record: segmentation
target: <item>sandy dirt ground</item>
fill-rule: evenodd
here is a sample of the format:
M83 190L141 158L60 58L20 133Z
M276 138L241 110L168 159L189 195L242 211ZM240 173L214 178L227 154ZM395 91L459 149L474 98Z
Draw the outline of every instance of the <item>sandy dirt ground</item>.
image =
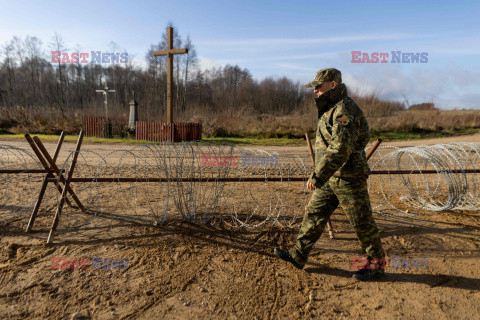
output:
M374 282L358 282L352 278L352 259L361 256L360 248L353 230L340 208L331 216L337 239L329 239L326 231L317 243L304 270L299 270L273 256L273 247L289 248L294 242L298 228L262 226L255 229L232 227L218 220L203 224L173 219L165 225L146 225L112 212L99 216L80 227L68 224L69 215L63 216L52 244L45 244L55 207L54 203L46 201L46 209L38 218L31 234L24 233L29 214L23 214L0 225L0 319L298 319L302 318L329 319L480 319L480 213L476 211L419 212L413 219L373 214L381 231L383 245L389 259L401 260L403 264L388 264L385 278ZM385 144L400 146L457 142L478 142L480 138L478 134L453 138L394 142ZM23 195L13 206L2 203L0 223L14 210L28 212L38 190L31 195ZM115 150L134 148L128 145L108 144L85 144L83 149L105 154ZM251 148L286 154L306 154L306 147L286 147L256 146ZM101 193L114 203L122 197L115 188ZM74 143L65 143L59 162L74 148ZM0 141L1 143L27 148L26 143L18 140ZM110 264L98 268L97 257ZM10 182L11 193L25 192L25 187L15 190ZM46 143L47 149L54 150L55 143Z

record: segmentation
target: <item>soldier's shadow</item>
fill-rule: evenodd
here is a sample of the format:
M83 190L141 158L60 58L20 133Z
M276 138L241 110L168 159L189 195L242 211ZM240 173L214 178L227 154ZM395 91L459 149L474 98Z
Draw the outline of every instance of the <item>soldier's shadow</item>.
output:
M389 282L396 283L394 282L416 283L428 285L432 288L437 287L447 287L460 289L480 291L480 279L471 278L442 274L423 274L401 273L389 273L387 269L384 277L375 281L382 282ZM313 264L315 267L308 267L303 270L308 273L314 273L333 276L351 278L353 271L349 271L341 269L325 266L318 264Z

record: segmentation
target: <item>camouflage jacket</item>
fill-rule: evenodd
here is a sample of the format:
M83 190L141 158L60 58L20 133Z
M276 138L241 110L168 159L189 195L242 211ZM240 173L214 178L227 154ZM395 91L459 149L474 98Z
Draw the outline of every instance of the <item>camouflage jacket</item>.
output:
M309 181L319 189L333 176L340 177L367 177L370 173L364 150L370 138L370 130L365 116L360 108L352 99L347 96L347 87L343 84L339 84L335 89L328 91L315 99L318 110L318 122L316 134L315 151L315 168L314 172L310 177Z

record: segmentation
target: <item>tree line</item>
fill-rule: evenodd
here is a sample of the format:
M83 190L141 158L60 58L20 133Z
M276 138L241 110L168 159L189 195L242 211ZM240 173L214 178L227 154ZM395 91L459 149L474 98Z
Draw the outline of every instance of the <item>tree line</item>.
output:
M109 96L109 115L120 117L128 115L129 102L134 94L139 104L140 120L164 121L166 110L166 87L167 67L166 56L153 56L152 51L167 49L167 36L165 32L161 34L159 42L150 46L145 54L146 69L134 65L130 55L128 63L106 65L87 63L52 63L50 51L71 52L82 52L81 48L67 48L61 35L55 33L46 45L35 36L16 37L1 46L0 71L0 127L7 127L6 122L33 121L39 117L47 121L51 119L77 120L84 115L103 115L103 97L94 91L106 86L117 91ZM288 114L297 109L306 99L307 93L303 86L287 78L255 80L249 71L236 65L229 65L203 70L199 67L199 63L195 47L190 37L182 38L175 27L174 48L188 48L188 54L174 55L174 107L174 121L188 121L192 114L192 110L202 110L206 113L218 113L242 108L252 113L282 115ZM110 51L119 52L119 46L114 43L110 43Z

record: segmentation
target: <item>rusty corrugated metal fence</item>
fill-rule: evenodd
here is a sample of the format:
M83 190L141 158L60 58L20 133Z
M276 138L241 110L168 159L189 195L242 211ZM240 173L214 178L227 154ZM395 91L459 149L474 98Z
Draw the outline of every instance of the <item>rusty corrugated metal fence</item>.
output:
M200 140L202 136L202 124L190 122L184 123L169 123L136 121L135 139L155 142L170 141L175 142ZM103 138L107 136L113 137L118 136L125 137L128 133L128 123L126 119L118 118L109 118L109 127L105 127L105 117L83 117L83 130L88 137L99 137Z
M138 140L155 141L153 142L171 141L175 142L180 141L192 141L201 139L202 129L202 123L175 123L167 124L169 123L151 122L137 121L136 126L136 139Z
M102 138L119 136L122 137L127 135L128 131L127 132L128 122L126 119L113 117L108 117L108 127L106 124L105 117L83 117L83 129L85 136Z

